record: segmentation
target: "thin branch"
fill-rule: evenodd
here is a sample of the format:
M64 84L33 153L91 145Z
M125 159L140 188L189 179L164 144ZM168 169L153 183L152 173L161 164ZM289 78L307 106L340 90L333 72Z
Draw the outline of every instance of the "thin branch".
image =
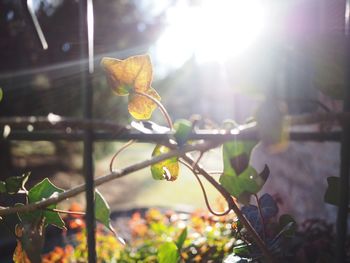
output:
M85 212L73 211L66 210L56 209L48 208L44 208L44 210L48 211L61 213L65 214L78 215L83 215L87 214Z
M195 161L191 167L192 171L195 172L194 169L194 168L199 162L203 156L204 153L202 152L201 151L198 157Z
M176 156L183 156L185 153L193 151L206 151L213 148L217 147L218 143L209 142L205 142L194 145L187 145L180 149L170 151L167 153L157 156L151 158L141 162L135 164L98 178L94 180L95 187L103 184L126 175L147 167L153 164ZM44 208L50 205L58 203L66 199L77 195L85 191L85 184L81 184L55 196L41 201L29 204L23 206L13 207L0 207L0 216L4 216L15 213L22 212L29 212Z
M263 232L263 240L266 240L266 233L265 224L263 216L261 207L258 196L256 195L258 194L254 194L254 196L256 200L259 214L262 226Z
M194 168L200 174L205 177L205 179L211 183L222 195L230 205L231 208L235 213L240 221L247 230L267 260L272 263L275 262L273 257L268 248L255 230L250 223L245 217L231 196L222 185L221 185L206 172L202 167L197 164ZM192 166L194 162L188 154L181 157L191 166Z

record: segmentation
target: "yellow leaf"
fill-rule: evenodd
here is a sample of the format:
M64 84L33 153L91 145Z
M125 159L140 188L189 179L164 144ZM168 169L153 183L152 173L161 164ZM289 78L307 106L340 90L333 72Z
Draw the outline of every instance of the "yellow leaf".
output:
M152 114L153 111L157 108L157 104L148 98L144 96L133 93L129 95L129 100L128 109L130 114L136 119L141 120L145 120L150 118ZM147 94L159 101L161 99L157 92L152 88L151 88L145 92L143 92Z
M18 240L17 239L17 244L16 248L14 252L13 259L14 263L31 263L27 256L25 251L23 250L21 242Z
M103 58L101 63L107 74L107 79L110 86L117 95L122 96L129 95L129 111L132 116L137 119L149 119L152 113L157 106L152 100L137 93L145 93L157 100L161 100L158 94L151 86L153 71L151 61L149 55L140 55L128 58L124 60L120 60L112 58Z

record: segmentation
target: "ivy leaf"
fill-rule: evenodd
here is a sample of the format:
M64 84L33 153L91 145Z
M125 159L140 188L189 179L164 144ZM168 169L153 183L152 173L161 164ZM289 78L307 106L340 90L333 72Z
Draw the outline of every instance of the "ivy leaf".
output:
M276 203L272 196L266 193L260 198L259 199L259 203L261 211L262 216L265 222L269 219L277 215L278 211L278 208ZM258 233L262 233L263 226L263 222L261 222L261 220L259 210L257 206L253 205L245 205L247 206L243 206L241 210L253 227Z
M6 193L7 192L6 187L6 183L4 181L0 181L0 193Z
M156 180L164 180L173 181L177 179L179 172L179 168L178 157L172 157L172 158L156 163L152 165L151 164L151 169L152 177ZM162 145L157 145L154 150L151 157L160 155L168 152L171 150L167 147Z
M234 141L232 142L228 142L223 145L223 152L224 170L224 174L233 176L235 175L239 175L238 171L234 170L237 168L231 165L235 163L237 166L240 166L239 171L243 171L247 168L249 161L249 157L252 150L256 144L256 142L252 141L243 142L239 141ZM236 159L240 157L238 156L243 156L248 160L243 163L238 163L240 162Z
M21 176L16 176L10 177L5 180L6 188L6 192L9 194L16 194L19 190L23 189L24 191L25 187L25 184L27 181L29 177L30 173L26 173Z
M249 157L252 150L256 143L254 142L244 142L235 141L233 142L224 143L223 150L224 172L221 176L219 180L221 185L232 195L237 198L240 202L245 204L249 203L250 195L255 194L260 190L266 181L269 175L269 170L266 165L261 173L257 173L255 169L249 165Z
M334 205L338 205L339 203L339 177L328 177L327 180L328 186L324 197L324 201L327 203Z
M188 232L187 231L187 226L186 229L185 227L179 236L176 242L177 247L179 251L181 250L185 241L187 237Z
M0 86L0 103L2 101L4 93L3 94L3 90Z
M287 237L289 237L293 236L297 229L297 224L295 220L291 215L287 214L284 214L280 216L279 221L280 234L278 235L282 234Z
M332 177L328 177L327 180L328 186L324 197L324 201L327 203L338 206L339 204L340 178L338 177L330 176Z
M43 212L42 210L35 210L37 211L27 212L21 212L17 213L18 217L22 223L30 223L35 224L39 222L42 218ZM16 207L24 206L24 204L20 203L16 203L15 206Z
M179 254L178 249L175 243L173 242L166 242L160 246L158 250L157 257L159 263L177 263L179 259L180 255Z
M37 184L29 190L28 195L28 202L30 203L34 203L51 197L63 192L63 189L61 189L57 187L53 184L51 182L48 178L45 178L45 179ZM64 228L66 226L65 225L58 212L43 210L42 215L45 219L45 224L51 224L56 226L60 228ZM56 204L53 204L47 207L50 209L54 209L56 208Z
M120 96L129 96L129 104L128 106L129 112L135 119L144 120L149 119L158 105L145 96L135 94L135 92L139 92L147 94L158 101L161 99L157 92L151 87L151 84L153 76L153 70L150 58L148 55L138 55L140 56L135 56L122 60L104 57L100 63L106 72L109 85L116 94Z
M258 180L258 175L256 171L253 167L249 166L245 171L238 176L233 176L224 174L220 176L219 180L222 186L232 195L238 199L241 203L245 204L249 202L250 195L256 193L261 189L255 180Z
M157 107L157 105L153 101L146 97L142 95L132 93L129 95L129 99L128 108L129 112L135 119L140 120L146 120L150 118L153 112ZM149 90L142 92L149 95L160 102L160 98L161 99L157 92L152 88L149 89Z
M98 190L96 188L95 193L95 218L105 226L112 232L116 235L116 233L114 229L111 224L110 219L110 208L108 204L104 198Z
M192 123L189 121L185 119L179 119L181 120L177 120L174 124L175 132L174 136L179 146L181 146L185 144L187 142L189 134L192 132Z

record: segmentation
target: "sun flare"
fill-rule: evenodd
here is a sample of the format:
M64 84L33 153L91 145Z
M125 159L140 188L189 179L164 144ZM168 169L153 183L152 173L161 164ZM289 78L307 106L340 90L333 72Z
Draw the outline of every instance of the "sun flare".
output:
M262 33L266 23L266 13L260 0L220 0L218 1L208 0L195 7L182 4L177 5L168 11L168 27L158 41L156 45L156 55L162 62L171 63L178 68L188 57L194 56L199 63L211 61L217 61L222 62L241 54L251 46L258 38Z

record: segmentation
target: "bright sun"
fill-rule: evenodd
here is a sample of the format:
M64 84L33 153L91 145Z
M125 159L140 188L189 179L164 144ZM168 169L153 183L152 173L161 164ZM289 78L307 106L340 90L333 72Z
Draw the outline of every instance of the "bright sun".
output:
M259 36L264 30L266 19L264 9L260 0L203 0L201 6L191 7L181 2L168 12L168 27L158 41L155 48L157 58L162 62L170 64L175 67L181 66L188 57L195 55L197 62L217 61L221 62L233 57L244 52Z

